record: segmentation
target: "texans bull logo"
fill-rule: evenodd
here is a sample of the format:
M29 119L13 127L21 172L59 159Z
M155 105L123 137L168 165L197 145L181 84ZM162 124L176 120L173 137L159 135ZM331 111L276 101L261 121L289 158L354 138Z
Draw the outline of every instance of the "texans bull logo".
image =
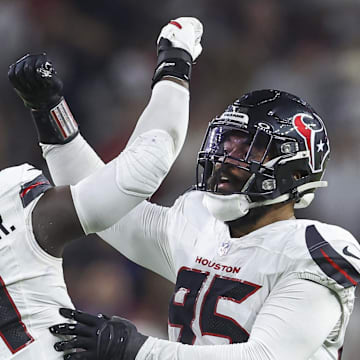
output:
M293 117L293 122L295 129L301 136L305 141L305 145L310 154L309 164L311 169L314 173L323 171L323 165L326 158L330 151L329 143L326 131L324 125L322 121L319 117L313 117L308 114L298 114Z

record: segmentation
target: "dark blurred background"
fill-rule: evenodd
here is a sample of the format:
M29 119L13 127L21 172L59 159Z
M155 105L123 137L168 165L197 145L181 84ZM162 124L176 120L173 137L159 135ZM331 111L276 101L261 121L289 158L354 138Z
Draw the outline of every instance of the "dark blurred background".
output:
M150 95L150 83L156 59L155 42L160 29L169 19L181 16L196 16L204 23L203 52L193 73L190 126L186 145L166 181L152 200L170 206L177 196L194 183L196 156L208 122L243 92L260 88L277 88L295 93L311 103L320 114L327 125L332 151L326 175L330 187L326 190L319 189L316 199L310 208L299 213L298 217L309 217L343 226L360 239L360 221L359 216L360 140L360 0L253 0L249 1L189 0L154 0L150 1L120 0L0 0L0 164L1 168L25 162L31 163L47 172L29 115L9 85L7 78L7 66L26 53L48 52L65 84L65 94L84 136L106 162L122 150ZM67 250L64 262L66 279L71 297L78 308L94 312L116 313L131 318L143 332L166 338L168 300L173 287L167 281L131 263L95 236L74 242ZM360 349L357 330L360 322L360 309L356 308L347 332L343 360L357 360Z

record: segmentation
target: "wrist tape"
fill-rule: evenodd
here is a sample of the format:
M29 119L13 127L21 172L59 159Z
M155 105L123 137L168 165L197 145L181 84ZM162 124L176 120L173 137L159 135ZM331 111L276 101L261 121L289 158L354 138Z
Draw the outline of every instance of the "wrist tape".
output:
M61 98L61 101L55 106L49 110L31 110L32 117L35 123L38 135L39 142L46 144L64 144L70 141L79 133L78 126L64 98Z
M154 73L152 80L152 87L165 76L169 76L190 82L192 66L192 58L190 54L185 50L180 48L176 48L171 46L171 42L167 39L161 38L159 42L158 49L158 57L157 66Z

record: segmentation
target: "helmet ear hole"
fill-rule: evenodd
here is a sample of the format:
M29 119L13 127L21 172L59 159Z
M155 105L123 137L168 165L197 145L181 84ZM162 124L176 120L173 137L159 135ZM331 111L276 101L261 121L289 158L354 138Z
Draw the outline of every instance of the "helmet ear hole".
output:
M296 180L298 180L302 177L300 171L297 171L293 173L293 178Z
M296 180L300 180L300 179L305 177L309 174L307 172L298 170L296 171L294 171L292 175L295 181Z

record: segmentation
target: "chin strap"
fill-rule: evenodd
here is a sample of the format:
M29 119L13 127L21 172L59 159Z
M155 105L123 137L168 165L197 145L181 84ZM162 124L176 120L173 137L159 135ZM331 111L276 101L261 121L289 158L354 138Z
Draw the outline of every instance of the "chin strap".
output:
M205 193L203 199L203 204L208 210L212 216L221 221L231 221L244 216L248 213L250 208L250 204L248 200L246 195L235 194L229 195L221 195L213 193Z
M313 200L315 195L314 193L306 193L301 196L299 200L295 203L294 208L297 209L305 208L310 205L310 204ZM302 185L297 188L299 193L300 194L310 189L314 189L322 187L327 187L329 182L325 181L315 181L317 182L313 182Z
M280 196L274 199L266 200L259 202L251 202L248 196L240 194L223 195L212 193L205 193L203 199L203 205L207 208L211 215L221 221L231 221L245 216L251 208L253 208L275 204L289 200L291 195L287 193ZM327 186L328 185L327 181L316 181L301 185L296 188L301 197L294 205L295 209L305 208L310 205L310 204L314 198L314 193L302 194L309 190Z

